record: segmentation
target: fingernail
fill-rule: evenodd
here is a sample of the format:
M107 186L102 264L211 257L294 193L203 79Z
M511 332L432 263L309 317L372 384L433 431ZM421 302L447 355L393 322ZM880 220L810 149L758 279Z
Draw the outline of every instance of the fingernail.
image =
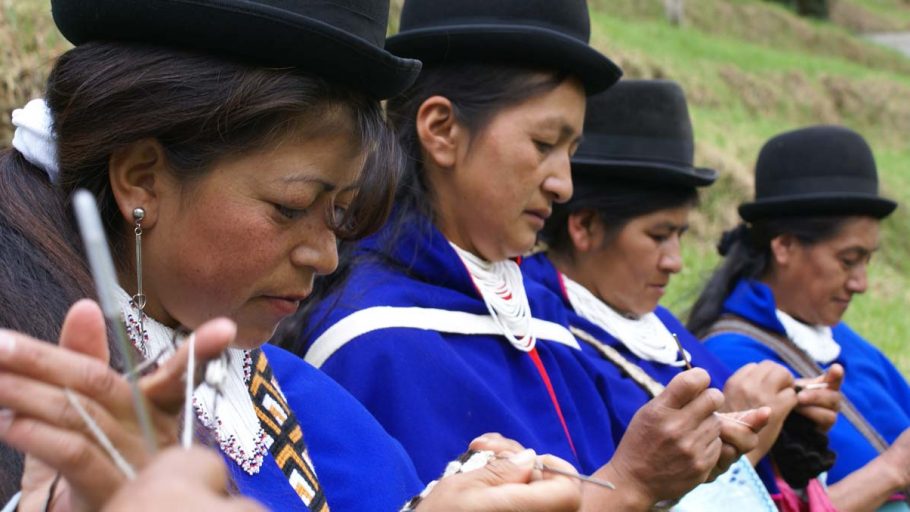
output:
M8 331L4 330L0 330L0 357L12 353L15 347L15 340L12 335Z
M15 418L15 413L11 410L3 408L0 408L0 434L4 434L8 430L12 423Z
M510 462L511 462L518 466L524 466L531 465L535 461L537 456L536 452L532 449L526 449L522 451L509 457Z

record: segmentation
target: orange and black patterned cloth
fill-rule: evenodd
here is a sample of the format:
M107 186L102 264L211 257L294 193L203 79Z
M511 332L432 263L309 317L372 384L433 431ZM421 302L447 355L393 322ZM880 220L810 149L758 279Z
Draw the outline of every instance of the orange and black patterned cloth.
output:
M252 397L258 419L267 437L266 443L270 453L308 510L312 512L328 512L329 508L324 492L320 485L306 446L301 428L278 385L264 353L260 350L256 350L251 353L253 360L252 374L249 380L249 392Z

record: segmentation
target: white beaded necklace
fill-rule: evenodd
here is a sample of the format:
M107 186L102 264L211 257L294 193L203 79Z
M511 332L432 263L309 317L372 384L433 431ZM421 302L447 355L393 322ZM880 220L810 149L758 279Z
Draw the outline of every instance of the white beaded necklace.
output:
M216 398L216 390L203 382L193 393L193 406L200 421L213 432L222 450L244 470L250 475L258 473L265 455L268 451L265 433L260 425L248 387L252 372L252 361L249 351L228 348L227 377L224 382L223 395ZM129 337L134 346L148 359L155 358L159 364L174 354L172 339L178 346L184 339L178 334L175 338L175 330L168 327L147 316L143 316L144 338L128 293L120 288L118 297Z
M450 244L462 260L483 300L491 317L503 334L514 347L527 353L535 348L536 340L531 333L531 324L532 316L519 265L510 259L497 262L489 262L465 250L450 242Z
M651 312L637 318L630 318L621 314L591 293L587 288L562 274L563 280L569 301L576 313L602 328L619 341L634 354L642 359L673 366L684 366L686 361L678 359L679 351L672 334L655 313Z

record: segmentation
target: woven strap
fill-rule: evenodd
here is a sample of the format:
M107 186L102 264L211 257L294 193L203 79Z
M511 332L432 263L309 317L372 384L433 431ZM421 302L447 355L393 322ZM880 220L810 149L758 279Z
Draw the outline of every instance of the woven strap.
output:
M602 357L613 364L618 367L621 373L629 377L651 397L653 398L661 394L665 388L664 386L653 378L643 369L626 358L614 348L607 344L602 342L587 332L577 327L571 326L570 330L576 337L598 351Z
M728 314L721 317L709 330L703 341L721 334L732 333L744 335L757 341L773 351L802 377L813 378L825 372L815 360L788 338L771 331L759 327L738 316ZM888 444L845 395L842 395L841 412L880 454L889 448Z

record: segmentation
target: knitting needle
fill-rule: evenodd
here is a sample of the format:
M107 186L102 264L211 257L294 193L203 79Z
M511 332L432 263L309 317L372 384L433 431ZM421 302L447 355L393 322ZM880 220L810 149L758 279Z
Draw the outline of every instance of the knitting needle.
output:
M796 385L794 386L796 393L806 390L828 389L828 383L824 382L818 383L811 383L803 385Z
M691 362L676 333L671 333L677 346L680 354L685 364L687 370L693 369ZM739 419L728 415L730 413L721 413L716 411L712 414L719 418L753 429L752 425Z
M568 471L551 467L537 461L533 469L560 475L565 476L596 485L612 490L616 489L615 485L609 481Z
M112 326L116 347L126 365L126 377L131 389L133 403L142 433L149 450L153 453L157 450L157 444L149 413L138 385L138 375L132 349L127 337L116 297L118 285L115 270L95 198L87 190L81 189L76 191L73 197L73 204L92 275L94 279L101 309L108 324Z

